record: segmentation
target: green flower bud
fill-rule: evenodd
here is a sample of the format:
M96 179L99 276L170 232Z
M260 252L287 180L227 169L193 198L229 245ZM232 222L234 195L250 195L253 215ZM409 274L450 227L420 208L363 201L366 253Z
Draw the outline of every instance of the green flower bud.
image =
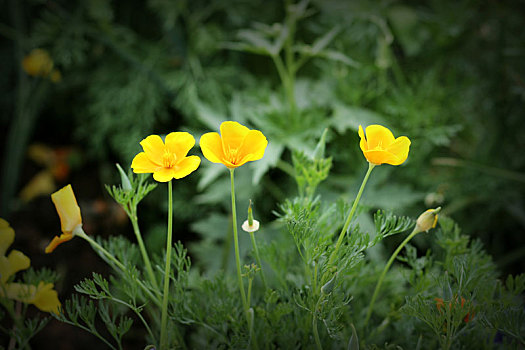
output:
M246 221L242 224L242 229L246 232L255 232L259 229L260 223L256 220L253 218L252 203L251 199L250 198L248 212L248 217Z
M128 177L118 163L116 163L116 166L119 172L121 177L122 189L122 190L127 192L132 190L132 186L130 181Z

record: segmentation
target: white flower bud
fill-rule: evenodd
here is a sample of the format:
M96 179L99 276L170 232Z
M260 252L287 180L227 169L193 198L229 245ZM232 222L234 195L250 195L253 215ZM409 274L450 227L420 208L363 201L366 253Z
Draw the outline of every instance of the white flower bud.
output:
M255 232L259 229L260 225L259 221L258 221L254 219L252 225L249 225L249 224L248 220L244 221L244 222L242 225L242 229L246 232Z

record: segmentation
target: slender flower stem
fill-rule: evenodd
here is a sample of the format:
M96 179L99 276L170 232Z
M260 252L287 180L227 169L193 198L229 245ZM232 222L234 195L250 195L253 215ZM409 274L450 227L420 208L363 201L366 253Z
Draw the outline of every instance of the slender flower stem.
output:
M162 305L161 327L160 334L160 348L163 350L168 348L167 339L167 318L168 304L169 288L170 274L171 262L172 240L172 218L173 214L172 197L172 182L171 179L168 183L168 226L167 235L166 256L166 260L164 280L163 300Z
M402 242L394 252L388 261L378 281L371 300L365 320L364 326L366 326L371 316L375 301L379 292L381 286L384 278L390 267L397 256L402 249L414 236L422 231L416 226L413 230L411 234Z
M265 277L264 271L263 270L262 263L260 257L259 252L254 234L254 232L250 232L250 236L252 244L253 249L255 253L255 255L256 261L260 269L261 275L261 276L265 289L268 289L267 283Z
M234 177L234 169L230 169L231 185L232 212L233 229L234 239L235 253L238 282L242 300L244 312L247 322L249 330L250 338L251 340L253 328L253 314L254 313L250 314L249 309L250 309L247 297L245 293L244 287L242 279L240 258L238 236L237 226L236 207L235 200ZM257 349L257 342L250 344L255 349Z
M342 243L355 212L360 199L366 184L370 175L372 171L376 165L369 162L368 170L362 182L361 186L355 199L352 207L345 223L340 234L338 239L334 250L330 256L328 265L330 265L335 261L333 261L337 255L337 251Z
M155 290L159 290L157 283L151 264L147 251L144 244L140 230L138 224L137 213L137 209L133 208L131 212L132 215L130 217L135 235L144 261L147 273L151 283Z
M247 313L248 307L246 296L242 279L240 258L239 247L237 226L236 209L235 197L234 174L234 169L230 169L231 187L232 212L233 230L234 240L235 254L238 282L242 301L245 314Z
M112 263L121 270L124 271L126 270L125 266L110 253L97 242L85 233L79 225L78 230L77 228L73 231L74 236L78 236L89 242L90 244L104 256Z

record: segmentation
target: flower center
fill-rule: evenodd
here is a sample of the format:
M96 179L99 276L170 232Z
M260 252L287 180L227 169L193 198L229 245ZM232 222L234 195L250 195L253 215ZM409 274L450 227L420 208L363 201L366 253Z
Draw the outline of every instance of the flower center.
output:
M169 151L170 150L165 150L163 155L162 158L163 167L166 168L171 168L175 166L176 164L177 156Z
M229 161L233 164L236 164L240 159L237 148L233 148L228 147L228 151L226 152L226 156L228 160Z

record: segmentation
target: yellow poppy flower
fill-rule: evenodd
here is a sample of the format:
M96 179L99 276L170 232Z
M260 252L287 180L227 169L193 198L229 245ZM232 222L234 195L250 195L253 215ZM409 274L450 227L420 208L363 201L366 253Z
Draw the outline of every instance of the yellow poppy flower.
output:
M62 234L59 236L55 236L53 239L45 249L45 253L50 253L59 245L64 242L71 240L74 236L76 231L82 229L82 219L80 209L78 205L71 185L68 185L51 195L52 200L60 217Z
M378 125L371 125L366 128L366 138L361 125L360 124L358 133L360 137L360 147L363 152L366 159L371 163L377 165L385 164L400 165L407 159L411 142L406 136L395 138L392 133L388 128Z
M205 133L200 140L200 145L203 155L210 161L214 163L221 163L231 169L241 166L247 162L261 159L264 155L268 142L265 136L259 130L251 130L244 126L234 121L225 121L220 126L220 135L215 132Z
M43 311L58 314L61 304L58 298L57 292L53 289L54 285L52 283L48 283L41 281L37 286L18 283L10 283L0 290L0 296L5 296L10 299L19 301L28 304L33 304L39 309Z
M17 272L29 268L30 264L30 259L21 252L17 250L12 250L7 257L6 255L7 249L10 247L14 240L15 232L4 219L0 219L0 284L3 285L7 282L9 278Z
M136 155L133 160L131 166L134 173L153 173L153 178L159 182L168 182L174 178L179 179L188 175L197 169L200 164L200 157L196 156L187 156L188 151L194 146L195 140L193 136L186 132L172 132L166 136L164 143L159 135L151 135L144 139L140 143L144 151Z

